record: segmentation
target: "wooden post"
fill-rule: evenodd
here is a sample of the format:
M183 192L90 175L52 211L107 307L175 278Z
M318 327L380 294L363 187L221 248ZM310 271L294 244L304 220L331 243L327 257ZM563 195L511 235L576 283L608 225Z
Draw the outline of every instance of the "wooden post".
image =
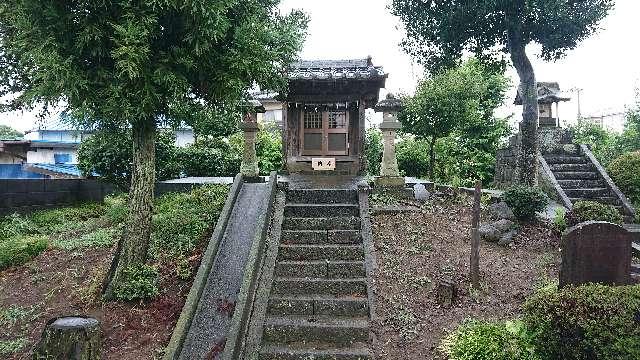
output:
M470 268L470 280L473 288L477 290L480 288L479 279L479 246L480 238L478 228L479 228L480 214L481 189L482 183L478 180L476 183L475 188L473 206L471 238L471 245Z

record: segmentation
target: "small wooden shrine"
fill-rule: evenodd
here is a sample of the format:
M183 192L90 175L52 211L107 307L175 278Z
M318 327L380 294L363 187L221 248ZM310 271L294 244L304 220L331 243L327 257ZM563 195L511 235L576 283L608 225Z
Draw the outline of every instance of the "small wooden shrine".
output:
M283 149L286 162L286 170L290 173L355 175L362 174L366 167L366 158L364 152L365 128L365 110L377 105L380 89L384 87L388 76L381 67L373 65L371 58L354 60L300 61L293 65L288 75L289 83L289 93L284 97L283 126Z
M569 97L563 96L559 84L556 82L537 82L537 90L539 109L539 126L544 127L560 127L559 108L559 102L566 102L572 100ZM522 97L519 88L514 104L517 105L522 105ZM554 106L555 108L555 115L554 112Z

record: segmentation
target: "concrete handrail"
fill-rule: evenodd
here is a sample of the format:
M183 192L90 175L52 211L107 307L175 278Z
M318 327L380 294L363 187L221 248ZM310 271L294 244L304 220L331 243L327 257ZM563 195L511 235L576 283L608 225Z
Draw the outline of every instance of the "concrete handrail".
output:
M607 186L616 196L622 203L625 214L626 215L631 217L635 217L636 212L630 202L626 197L615 184L609 176L604 168L595 157L587 145L581 143L580 147L582 152L589 160L594 166L599 174L604 180Z
M242 187L244 181L242 175L238 174L235 178L217 222L212 236L204 254L179 318L177 322L168 345L165 349L163 360L174 360L178 358L190 327L206 284L208 276L215 259L220 243L225 232L235 203Z
M541 168L544 173L548 178L552 185L556 193L559 197L565 207L570 210L573 208L573 204L560 185L557 180L543 156L539 154L538 156L538 160Z
M244 343L242 340L248 329L254 301L260 275L260 270L264 256L267 235L271 221L277 189L277 174L275 171L270 174L269 180L269 202L265 214L260 232L256 233L256 237L253 242L246 265L244 269L242 283L227 338L224 351L221 358L225 360L239 359L243 350Z

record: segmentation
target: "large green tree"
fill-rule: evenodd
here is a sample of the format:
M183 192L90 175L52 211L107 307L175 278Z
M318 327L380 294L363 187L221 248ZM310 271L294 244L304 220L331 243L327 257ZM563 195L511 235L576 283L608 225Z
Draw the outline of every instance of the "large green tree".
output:
M24 134L7 125L0 125L0 140L7 140L22 139L24 135Z
M111 297L125 270L146 263L150 237L153 193L155 177L155 139L157 126L186 121L201 128L214 113L233 111L234 106L250 86L257 84L266 89L277 89L287 84L282 76L286 68L295 58L303 42L307 20L304 14L296 11L284 16L277 11L278 0L219 0L197 1L157 0L138 1L130 0L97 1L77 0L5 0L0 3L0 98L9 99L3 106L8 109L65 107L73 118L94 129L113 127L131 128L133 160L129 198L129 218L105 285L105 296Z
M598 24L613 6L613 0L467 0L463 1L443 0L392 0L391 10L394 15L399 16L407 32L407 37L403 44L406 51L415 56L430 70L434 71L440 68L454 66L464 53L473 53L480 58L501 61L508 54L520 78L520 90L523 95L523 111L520 129L523 135L520 155L517 161L517 179L521 184L536 185L537 163L537 136L538 120L537 87L535 73L525 48L531 42L542 45L541 57L546 61L560 59L567 51L576 47L578 43L596 31Z
M126 192L130 191L131 181L132 161L133 157L131 145L132 141L130 129L103 129L93 133L90 137L82 142L78 150L78 166L85 176L97 175L101 180L117 186L119 190ZM155 143L156 175L156 180L166 180L178 177L181 171L178 156L180 150L175 145L176 135L170 130L159 130L156 135Z
M429 145L429 179L435 179L436 165L436 146L438 139L448 137L455 133L462 138L466 134L488 131L496 121L492 112L503 103L508 85L508 81L502 73L497 72L475 59L470 59L462 65L446 69L419 83L415 95L404 99L404 107L400 114L399 118L403 125L403 130L427 141ZM478 137L479 141L474 142L479 147L484 141Z
M634 104L627 109L625 119L625 127L620 141L622 148L626 151L635 151L640 150L640 89L638 89L636 93L636 100Z

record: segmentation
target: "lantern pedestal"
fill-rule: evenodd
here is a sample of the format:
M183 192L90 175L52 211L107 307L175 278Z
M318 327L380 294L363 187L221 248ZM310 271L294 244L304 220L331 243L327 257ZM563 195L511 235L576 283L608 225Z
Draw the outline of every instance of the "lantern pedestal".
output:
M247 178L257 178L259 175L259 171L258 160L256 152L256 143L257 133L259 130L258 124L254 122L241 122L240 127L244 133L244 143L243 156L240 169L240 173Z

